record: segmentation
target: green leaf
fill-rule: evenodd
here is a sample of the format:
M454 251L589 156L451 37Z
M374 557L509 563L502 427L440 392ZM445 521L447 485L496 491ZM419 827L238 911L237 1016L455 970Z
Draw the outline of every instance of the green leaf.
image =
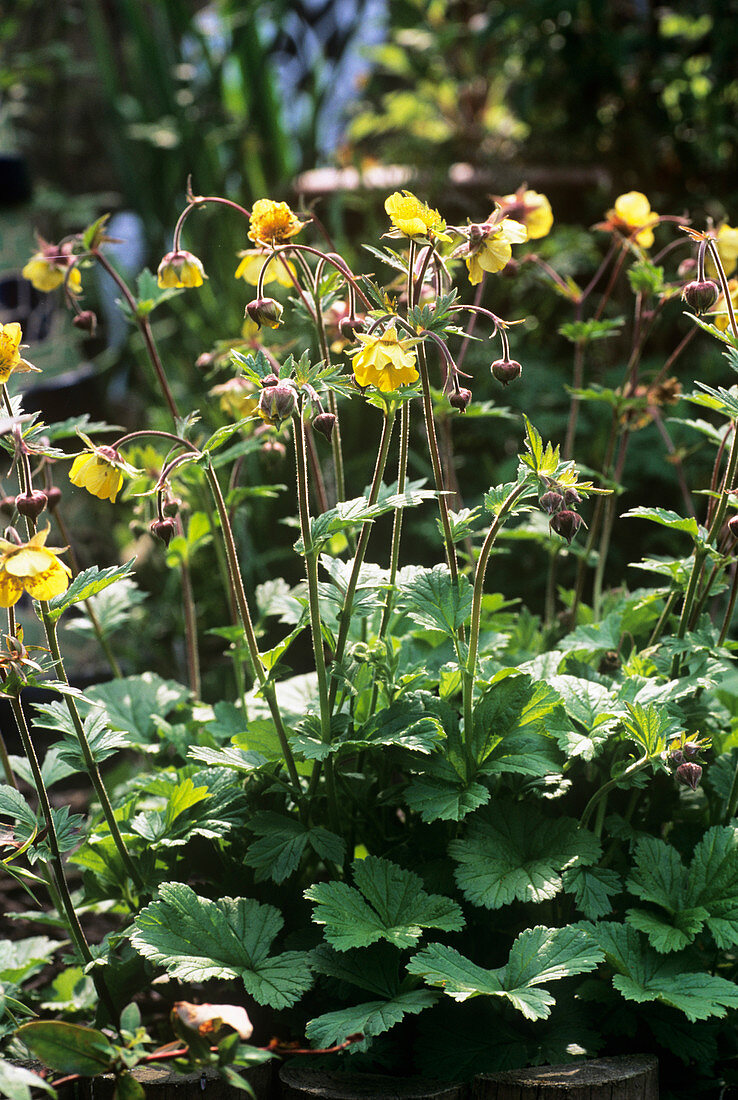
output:
M480 783L465 780L452 766L444 761L430 763L427 774L413 778L407 788L405 794L406 801L410 809L420 813L424 821L429 822L437 820L460 820L487 802L491 796L489 790Z
M481 772L488 775L512 772L537 776L562 772L562 763L552 732L565 719L558 695L543 681L534 682L528 674L502 674L484 692L474 709L474 718L472 750Z
M30 1070L0 1058L0 1095L11 1100L32 1100L32 1094L31 1089L43 1089L55 1100L57 1096L56 1089L36 1073Z
M339 836L319 827L308 828L300 821L270 812L264 812L255 815L248 820L248 828L261 838L249 846L244 863L256 869L255 881L259 882L269 878L278 883L283 882L296 870L307 845L321 856L337 864L342 864L345 853L345 843Z
M422 880L415 874L381 858L370 856L363 860L354 860L352 867L356 888L342 882L318 883L305 891L305 897L316 903L312 920L325 926L325 937L337 950L344 951L356 947L364 947L383 939L401 948L414 946L425 928L440 928L447 931L458 931L463 925L463 916L457 903L441 895L427 894L422 888Z
M418 1014L435 1003L438 997L428 990L412 990L399 993L387 1000L369 1002L324 1014L307 1022L305 1033L310 1040L320 1048L329 1047L343 1042L349 1035L361 1033L367 1038L382 1034L393 1027L409 1014ZM366 1049L366 1044L356 1044L357 1049Z
M560 462L560 449L558 444L554 449L549 441L544 448L541 435L524 414L525 432L526 430L525 447L529 453L520 455L521 466L526 467L538 475L552 477L557 474Z
M690 1021L705 1019L711 1016L724 1017L728 1009L738 1008L738 989L734 982L692 968L689 958L682 955L661 955L643 944L636 928L612 922L601 922L590 927L591 935L604 952L607 963L616 971L612 984L626 1000L642 1003L659 1001L683 1012Z
M132 945L150 961L165 968L171 976L186 981L204 981L210 978L230 979L241 978L247 993L260 1003L279 1009L293 1005L312 984L307 952L292 951L270 956L269 951L284 922L279 911L271 905L262 905L251 899L227 897L214 901L201 897L183 883L165 883L160 887L159 898L144 908L134 921L135 930L131 936Z
M116 1050L103 1033L95 1029L61 1021L32 1021L21 1026L16 1033L17 1037L28 1047L32 1054L53 1071L64 1074L78 1074L85 1077L93 1077L108 1070L116 1059Z
M694 517L681 517L677 512L655 507L635 507L624 513L620 518L644 518L663 526L689 534L692 539L696 541L700 538L701 530Z
M454 582L447 566L439 565L431 569L425 569L410 581L399 586L398 605L402 607L413 622L426 629L440 630L450 637L456 637L459 628L469 617L472 601L472 588L468 579L462 575Z
M611 319L592 319L566 323L559 327L558 333L573 343L585 343L618 335L624 321L623 317Z
M474 904L494 909L518 900L538 902L554 897L562 888L561 873L576 862L585 865L596 861L601 853L600 845L592 834L580 828L574 819L561 816L554 818L545 817L535 804L504 803L497 800L482 811L470 825L464 838L451 841L448 852L458 865L454 876L466 898Z
M53 621L57 621L64 611L77 603L82 602L99 593L109 586L120 580L130 578L135 564L135 557L121 566L112 566L102 570L95 566L89 567L75 577L65 592L53 598L49 603L49 613Z
M19 985L38 972L49 962L60 946L59 942L43 936L34 936L14 941L7 939L0 940L0 983L11 985Z
M496 970L487 970L476 965L452 948L439 944L431 944L410 959L407 969L411 973L422 977L428 984L441 987L446 995L459 1002L477 996L494 996L506 999L529 1020L548 1018L555 1000L548 990L539 987L550 982L595 969L604 955L581 929L575 926L556 929L537 926L521 933L514 942L506 965Z
M619 875L612 870L596 867L576 866L564 871L562 878L564 892L573 894L577 908L590 920L599 919L612 911L611 897L618 895L622 887Z
M188 700L190 696L189 690L175 681L163 679L153 672L146 672L140 675L122 678L91 687L87 692L88 698L100 702L104 706L112 728L127 732L135 741L146 744L154 738L156 731L156 718L165 716L178 705Z

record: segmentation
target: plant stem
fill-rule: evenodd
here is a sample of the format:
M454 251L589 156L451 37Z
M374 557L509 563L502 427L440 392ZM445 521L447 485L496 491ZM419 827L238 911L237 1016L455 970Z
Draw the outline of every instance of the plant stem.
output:
M379 639L383 638L388 625L394 601L394 589L399 563L399 552L401 539L404 509L397 509L394 516L389 569L389 586L382 613L379 630ZM410 404L406 402L402 405L400 427L400 451L398 463L398 475L397 488L398 494L403 494L405 490L409 449Z
M473 689L476 672L481 618L481 610L486 570L490 554L496 538L504 520L516 502L528 488L527 481L523 481L513 489L503 503L488 532L481 549L475 571L467 661L466 668L462 670L463 707L464 711L464 734L466 750L470 754L473 723Z
M367 520L362 526L340 615L340 623L334 656L335 666L339 666L343 656L351 622L352 607L359 578L373 524L371 520ZM376 504L381 486L395 418L395 410L394 406L385 412L381 439L368 500L370 506ZM330 691L330 709L334 705L337 691L338 681L334 678ZM397 509L396 517L402 510Z
M650 757L647 755L634 762L629 766L618 776L609 780L598 789L590 799L581 815L579 824L582 828L586 828L592 813L599 802L608 792L619 784L626 778L628 778L644 768L650 761Z
M235 541L226 506L216 472L208 460L205 470L220 520L221 532L225 548L231 587L248 647L254 676L258 681L263 695L266 700L274 723L289 775L292 782L296 801L301 805L301 788L300 779L279 708L273 683L269 681L262 662L243 584Z
M7 784L17 790L18 784L12 768L5 741L0 731L0 759Z
M76 703L72 696L65 693L64 698L83 756L87 770L99 801L114 843L127 873L139 891L144 891L144 882L129 853L121 832L98 766L92 753ZM58 679L68 686L69 682L59 646L56 625L49 612L48 603L40 602L41 615L55 671Z
M453 581L457 583L459 573L455 546L453 540L447 499L436 433L426 356L423 343L417 345L417 358L422 387L424 417L435 484L438 496L438 504L443 532L446 557Z
M52 856L56 889L64 911L68 928L79 958L85 966L94 961L71 897L65 873L50 802L35 749L19 696L10 696L9 699L22 744L32 772L39 802L47 829L47 837ZM117 1021L118 1014L102 974L94 967L92 976L97 991L113 1021Z
M143 317L139 315L136 301L126 283L114 267L99 249L92 249L92 255L113 279L123 295L144 341L149 358L154 368L160 388L170 412L175 422L180 418L179 412L165 373L155 342L148 317Z

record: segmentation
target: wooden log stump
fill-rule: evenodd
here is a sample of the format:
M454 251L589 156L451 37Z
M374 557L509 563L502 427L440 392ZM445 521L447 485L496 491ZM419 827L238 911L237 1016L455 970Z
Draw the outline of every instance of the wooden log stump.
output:
M477 1076L472 1087L472 1100L658 1100L658 1061L653 1055L637 1055L606 1058L579 1063L572 1063L555 1066L544 1066Z
M244 1100L246 1093L230 1085L217 1071L209 1069L201 1073L179 1074L170 1070L168 1066L151 1064L136 1067L131 1071L133 1077L144 1087L146 1100ZM86 1078L59 1091L59 1100L107 1100L113 1100L116 1079L111 1073L91 1079ZM242 1070L242 1075L252 1087L257 1100L270 1100L274 1095L272 1063L263 1063Z
M464 1100L468 1095L467 1086L436 1081L417 1077L403 1078L363 1073L331 1072L297 1066L285 1065L280 1069L281 1100L368 1100L373 1097L379 1100Z

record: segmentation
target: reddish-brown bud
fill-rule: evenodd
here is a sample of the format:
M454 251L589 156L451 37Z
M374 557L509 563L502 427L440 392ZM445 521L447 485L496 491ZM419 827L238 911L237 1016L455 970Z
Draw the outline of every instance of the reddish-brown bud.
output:
M734 539L738 539L738 513L730 518L727 522L727 527L731 535Z
M701 778L702 772L702 767L696 763L690 762L683 762L677 769L676 774L679 782L689 787L693 790L696 790Z
M30 492L17 496L15 500L15 506L20 514L34 521L35 521L47 506L47 497L45 493L39 490L31 490Z
M175 519L171 518L157 519L150 524L150 530L152 534L159 539L168 547L169 543L176 532L176 524Z
M569 487L564 490L564 500L567 506L580 503L582 502L582 498L577 489L573 487Z
M466 388L460 388L449 393L449 401L450 405L461 413L465 413L472 399L472 392Z
M570 544L582 523L581 517L574 511L568 509L564 509L551 516L550 523L551 529L565 539Z
M675 765L681 765L684 761L684 754L681 748L676 748L671 750L669 754L669 761Z
M56 509L62 498L62 492L60 488L56 486L51 486L44 491L47 499L47 506L49 511L52 512Z
M564 507L565 502L564 497L561 493L551 489L542 495L539 499L539 504L543 511L550 515L560 512Z
M0 499L0 513L10 518L14 515L15 509L15 497L11 496L5 496Z
M346 316L341 319L338 324L339 333L346 341L353 341L354 337L357 332L363 332L366 326L362 318Z
M519 362L509 359L499 359L492 363L491 368L492 374L501 384L506 385L520 376L522 372L522 368Z
M313 429L325 437L330 443L335 425L336 419L335 415L329 412L321 412L316 415L312 422Z
M283 308L279 302L271 298L262 297L254 300L246 305L246 312L252 321L260 327L264 325L271 328L277 328L280 322L283 311Z
M715 305L720 293L718 285L714 280L708 279L704 280L695 280L688 283L683 287L681 297L697 314L705 313Z
M696 755L700 750L702 746L695 742L686 741L683 746L684 754L688 757L692 757Z
M262 389L259 400L259 410L264 419L278 426L286 419L292 416L297 405L295 388L288 382L279 380L276 384L266 386Z
M72 324L76 327L93 335L97 326L97 315L91 310L84 310L72 318Z

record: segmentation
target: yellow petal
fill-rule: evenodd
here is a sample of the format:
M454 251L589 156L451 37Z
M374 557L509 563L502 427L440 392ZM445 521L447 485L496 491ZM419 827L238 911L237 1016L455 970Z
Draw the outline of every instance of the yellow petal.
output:
M66 567L54 558L53 564L43 573L31 578L26 579L24 586L26 590L32 598L42 601L47 601L67 590L69 582Z
M24 589L21 581L2 570L0 573L0 607L7 608L13 606L20 598Z

